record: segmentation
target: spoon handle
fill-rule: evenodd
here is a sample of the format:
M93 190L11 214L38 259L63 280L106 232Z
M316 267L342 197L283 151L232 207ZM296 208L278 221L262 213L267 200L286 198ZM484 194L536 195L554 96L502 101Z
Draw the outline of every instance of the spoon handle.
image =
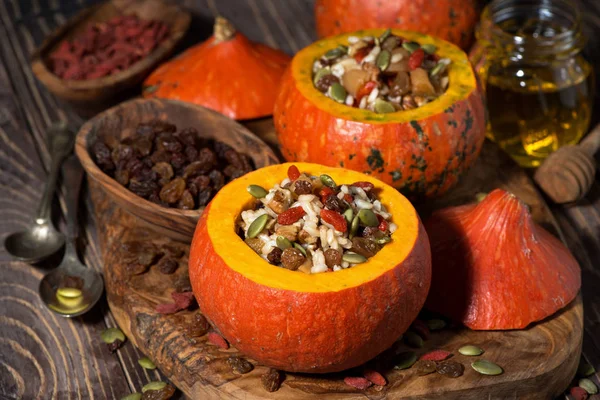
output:
M593 157L596 152L600 146L600 124L595 127L592 130L582 141L580 147L585 151L591 156Z
M83 170L76 156L72 155L64 162L63 171L63 182L66 188L66 198L65 196L67 214L66 217L67 222L68 238L69 242L74 241L78 235L78 205L79 195L83 174Z

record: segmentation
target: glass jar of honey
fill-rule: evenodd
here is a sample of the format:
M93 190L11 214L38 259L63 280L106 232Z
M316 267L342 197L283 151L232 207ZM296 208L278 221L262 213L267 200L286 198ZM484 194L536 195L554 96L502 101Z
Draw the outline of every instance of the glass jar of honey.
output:
M593 69L581 54L584 42L579 11L570 0L494 0L484 9L477 33L477 42L471 53L470 57L481 79L485 93L489 115L487 135L524 167L537 167L552 152L565 145L576 144L587 131L591 115L594 83Z

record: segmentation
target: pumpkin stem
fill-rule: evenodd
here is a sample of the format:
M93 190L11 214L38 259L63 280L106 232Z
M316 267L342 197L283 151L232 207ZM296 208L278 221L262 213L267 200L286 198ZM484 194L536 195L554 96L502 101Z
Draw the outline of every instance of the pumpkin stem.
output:
M235 36L236 30L232 24L226 19L220 16L217 16L215 21L214 30L213 34L217 42L221 42L229 40Z

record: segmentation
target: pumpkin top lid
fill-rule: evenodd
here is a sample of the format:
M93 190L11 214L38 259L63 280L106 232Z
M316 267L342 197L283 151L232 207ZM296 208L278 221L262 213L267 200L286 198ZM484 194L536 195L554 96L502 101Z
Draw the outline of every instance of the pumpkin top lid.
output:
M361 181L367 181L374 184L380 200L392 215L392 221L398 225L398 229L392 234L392 241L365 263L333 273L305 274L271 265L254 252L236 233L236 223L242 211L249 208L253 198L245 192L248 185L255 184L265 187L272 187L283 179L291 163L281 164L262 168L247 174L229 183L219 191L210 204L206 218L207 230L216 253L232 269L253 281L269 287L300 292L327 292L338 291L358 286L365 282L373 280L396 267L411 254L419 236L425 231L419 229L420 221L415 210L409 201L392 187L376 179L361 173L344 169L327 167L316 164L293 162L301 171L315 175L328 174L337 182L343 183Z
M293 77L300 92L320 109L336 117L371 124L405 123L410 121L421 120L451 109L454 104L468 97L474 90L478 90L476 77L467 55L458 47L447 41L417 32L392 29L393 34L422 44L431 44L437 47L436 54L443 58L449 58L452 62L448 68L449 85L445 93L429 103L411 110L399 111L392 113L379 114L366 109L360 109L335 102L325 96L314 87L312 69L314 61L321 57L324 53L341 45L347 45L349 36L367 36L378 37L386 30L382 29L371 29L343 34L323 39L312 44L303 49L294 56L291 66Z

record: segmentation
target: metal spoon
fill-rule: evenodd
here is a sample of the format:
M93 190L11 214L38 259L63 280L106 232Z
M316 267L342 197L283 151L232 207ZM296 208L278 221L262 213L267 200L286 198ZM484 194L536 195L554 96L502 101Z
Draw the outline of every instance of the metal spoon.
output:
M51 158L51 166L44 192L38 208L37 214L32 224L27 230L14 233L5 238L4 246L8 253L18 260L30 263L37 263L56 253L64 245L65 239L63 234L55 229L50 218L51 205L60 166L63 160L71 151L73 147L74 137L73 133L68 130L65 123L56 123L51 126L48 133Z
M63 181L67 190L66 196L68 237L66 243L65 255L60 265L45 276L40 283L39 292L42 299L47 306L58 314L65 317L72 317L80 315L88 311L99 299L103 291L103 280L100 274L84 265L79 261L76 251L76 240L78 235L77 220L77 213L79 192L83 175L83 171L79 162L75 156L71 156L64 163ZM64 299L57 295L57 290L61 288L74 288L81 290L81 296L77 297Z

